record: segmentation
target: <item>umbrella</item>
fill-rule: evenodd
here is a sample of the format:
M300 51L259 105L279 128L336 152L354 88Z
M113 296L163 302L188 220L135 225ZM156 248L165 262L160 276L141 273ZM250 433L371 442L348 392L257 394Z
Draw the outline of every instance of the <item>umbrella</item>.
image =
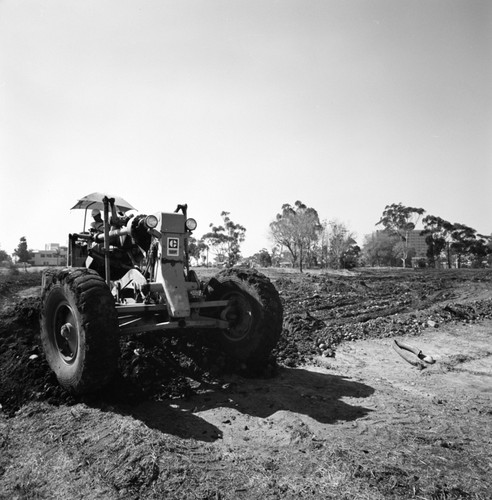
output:
M136 210L133 206L121 197L114 196L104 193L95 192L81 198L71 209L95 209L104 210L104 205L103 200L106 196L109 199L113 198L116 209L120 211L125 212L129 210Z

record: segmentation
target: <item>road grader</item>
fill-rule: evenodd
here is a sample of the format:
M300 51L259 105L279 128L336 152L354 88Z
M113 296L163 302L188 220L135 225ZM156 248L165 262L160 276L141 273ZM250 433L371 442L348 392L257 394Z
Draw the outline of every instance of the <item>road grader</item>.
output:
M78 201L74 208L85 209L83 231L69 235L68 267L47 269L42 276L41 339L46 359L62 387L74 394L84 394L99 390L108 384L118 372L120 349L120 337L148 332L172 333L178 335L192 329L214 336L222 351L240 362L257 366L266 363L279 338L282 328L282 307L277 290L268 278L255 270L247 268L224 269L206 282L200 281L195 271L190 269L188 239L197 225L195 219L187 217L187 205L179 205L174 212L162 212L150 215L129 213L134 208L123 199L100 193L93 193ZM96 216L101 213L99 228L94 222L88 230L86 224L89 209Z

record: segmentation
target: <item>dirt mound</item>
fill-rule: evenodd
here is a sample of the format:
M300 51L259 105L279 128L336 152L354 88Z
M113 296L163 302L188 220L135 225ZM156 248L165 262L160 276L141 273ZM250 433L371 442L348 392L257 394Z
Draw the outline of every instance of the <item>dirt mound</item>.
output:
M397 272L366 271L350 276L339 276L319 274L309 274L294 281L293 277L277 279L276 285L280 288L284 306L284 334L275 353L279 362L288 366L294 366L313 361L319 356L332 357L340 343L349 340L392 337L399 334L417 335L429 327L436 328L445 323L462 321L470 323L492 318L492 303L490 293L492 272L488 270L453 270L437 271L401 270Z
M321 273L287 274L266 270L281 295L284 309L284 327L282 336L269 364L262 373L254 373L228 359L210 342L205 345L200 334L176 334L169 337L154 333L136 336L121 342L120 376L104 393L92 395L89 400L121 404L189 396L207 387L221 387L223 375L231 373L269 377L275 374L278 366L297 367L307 363L315 363L318 356L333 357L340 343L348 340L391 337L402 333L414 335L429 327L436 328L446 322L463 322L470 323L492 317L492 303L489 292L492 279L492 272L484 270L434 271L401 270L391 273L370 271L341 276ZM60 389L41 352L38 317L40 304L38 296L39 274L3 278L0 289L4 302L0 315L0 403L4 412L11 416L28 401L43 401L53 404L74 404L83 400L71 396ZM32 292L26 297L25 290Z
M18 271L11 271L5 270L0 273L0 306L4 306L9 303L16 294L21 291L36 286L40 286L41 280L41 272L36 272L22 273Z

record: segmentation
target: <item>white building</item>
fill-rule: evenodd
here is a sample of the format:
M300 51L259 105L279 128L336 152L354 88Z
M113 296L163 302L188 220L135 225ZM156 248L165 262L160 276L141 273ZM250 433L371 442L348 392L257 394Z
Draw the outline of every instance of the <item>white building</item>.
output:
M59 266L66 265L67 259L68 250L66 246L62 246L58 243L51 243L45 245L45 250L33 250L33 258L31 262L33 266Z

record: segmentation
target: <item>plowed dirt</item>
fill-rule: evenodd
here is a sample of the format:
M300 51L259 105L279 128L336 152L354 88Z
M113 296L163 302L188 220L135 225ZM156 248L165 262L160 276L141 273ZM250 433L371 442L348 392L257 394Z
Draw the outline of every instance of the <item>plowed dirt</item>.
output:
M0 283L0 498L118 498L281 499L285 498L382 499L393 498L448 499L492 497L492 270L369 270L342 273L310 272L301 275L291 270L264 270L280 292L284 308L284 331L269 366L263 373L251 373L201 343L199 335L165 337L155 334L122 340L121 376L108 391L80 400L63 393L48 368L40 348L38 318L40 277L33 274L3 277ZM435 358L435 363L416 368L393 350L394 338L412 345ZM212 270L197 269L202 280L213 274Z

